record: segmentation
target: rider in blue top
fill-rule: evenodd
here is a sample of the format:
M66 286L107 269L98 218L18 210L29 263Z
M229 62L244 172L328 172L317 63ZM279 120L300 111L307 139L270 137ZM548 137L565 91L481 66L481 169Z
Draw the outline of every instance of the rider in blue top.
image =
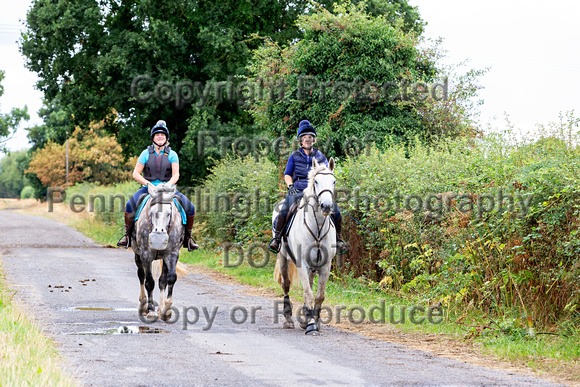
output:
M279 251L281 236L287 221L288 212L292 204L303 197L303 190L308 186L308 174L313 165L313 159L316 159L318 163L328 166L328 161L325 155L313 146L316 141L316 131L309 121L304 120L299 123L297 138L300 144L301 148L292 153L289 158L286 166L284 178L285 182L288 187L288 194L275 221L275 233L274 237L269 244L269 249L275 253ZM341 237L341 232L342 224L340 212L335 202L332 214L337 233L337 250L338 254L344 254L347 250L347 245Z
M176 152L170 149L168 140L169 132L165 121L161 120L151 129L151 139L153 144L143 151L140 156L133 172L133 178L143 185L129 200L126 205L125 212L125 223L126 233L117 245L127 248L130 244L130 239L129 235L131 234L138 202L140 197L148 193L148 188L162 183L166 183L170 185L175 185L179 178L179 160ZM180 197L186 213L186 235L183 246L190 251L200 248L191 237L191 232L195 216L195 208L189 199L184 195L176 190L175 195Z

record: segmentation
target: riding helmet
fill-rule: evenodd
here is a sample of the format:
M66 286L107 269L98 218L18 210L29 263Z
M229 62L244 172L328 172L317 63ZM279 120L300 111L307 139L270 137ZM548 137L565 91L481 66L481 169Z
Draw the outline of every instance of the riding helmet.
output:
M158 133L163 133L165 134L167 139L169 138L169 133L166 122L163 120L159 120L156 124L151 130L151 134L150 136L152 141L153 141L154 135Z
M302 120L299 124L299 128L297 134L297 138L299 142L301 137L308 134L314 136L312 137L317 137L316 131L313 126L312 126L308 120Z

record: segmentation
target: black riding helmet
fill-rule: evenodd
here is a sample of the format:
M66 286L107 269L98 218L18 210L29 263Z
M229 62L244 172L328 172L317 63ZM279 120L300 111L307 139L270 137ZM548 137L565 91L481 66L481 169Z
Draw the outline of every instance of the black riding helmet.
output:
M151 140L152 142L154 137L156 133L161 133L165 134L167 141L169 138L169 133L166 122L163 120L159 120L156 124L151 130L151 135L150 133Z

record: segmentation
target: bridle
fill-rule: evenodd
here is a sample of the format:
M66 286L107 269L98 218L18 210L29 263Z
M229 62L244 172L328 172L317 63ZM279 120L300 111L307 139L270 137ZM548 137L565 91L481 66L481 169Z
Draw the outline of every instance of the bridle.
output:
M170 219L168 224L171 224L170 228L168 229L167 234L169 234L175 225L176 221L176 217L174 214L174 207L176 212L176 206L173 205L173 199L168 203L162 203L164 202L157 203L156 201L155 205L160 204L168 204L171 206L171 210ZM149 219L149 213L152 202L153 203L154 199L153 197L148 201L147 205L146 214L147 225L150 233L152 231L151 226Z
M303 222L309 232L316 242L315 243L316 247L318 250L318 255L320 255L320 248L322 240L327 236L330 230L329 226L327 230L321 237L320 235L322 232L327 221L329 221L327 215L321 225L318 224L318 219L315 215L316 226L317 230L316 236L306 221L306 216L303 216ZM315 204L311 204L309 198L306 198L305 203L304 210L306 213L306 206L311 206L314 211L316 211L315 205L318 207L320 207L320 197L323 193L328 192L334 196L332 191L329 189L325 189L316 194L316 188L314 184L313 187ZM334 176L333 172L319 172L313 176L313 180L318 174L325 175L330 175Z

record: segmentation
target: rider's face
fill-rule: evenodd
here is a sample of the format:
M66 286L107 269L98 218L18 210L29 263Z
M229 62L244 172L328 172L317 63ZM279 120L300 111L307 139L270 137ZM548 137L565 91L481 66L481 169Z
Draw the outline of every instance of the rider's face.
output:
M300 138L301 143L301 146L306 149L310 149L314 143L315 142L315 138L311 135L305 135Z
M163 133L156 133L154 136L153 141L156 145L161 146L162 146L165 144L166 140L166 135Z

